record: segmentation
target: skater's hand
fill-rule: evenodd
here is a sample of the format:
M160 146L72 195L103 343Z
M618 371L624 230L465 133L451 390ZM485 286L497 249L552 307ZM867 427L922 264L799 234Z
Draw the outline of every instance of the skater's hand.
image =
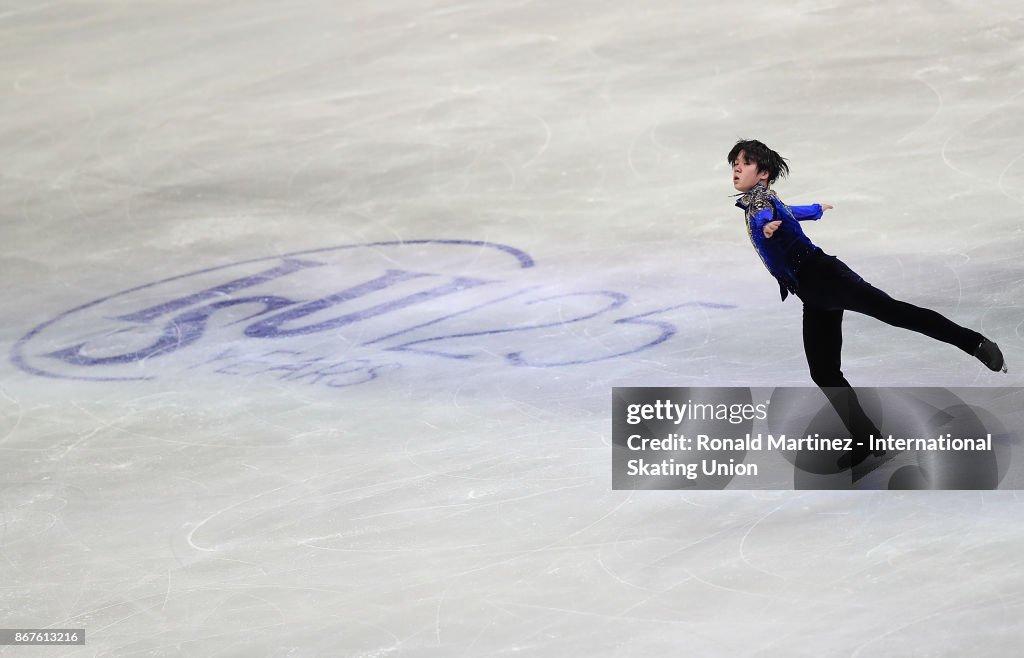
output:
M781 224L781 220L775 220L764 225L763 231L765 238L771 238L774 233L778 228Z
M820 204L821 208L822 208L822 212L833 209L833 206L829 204Z

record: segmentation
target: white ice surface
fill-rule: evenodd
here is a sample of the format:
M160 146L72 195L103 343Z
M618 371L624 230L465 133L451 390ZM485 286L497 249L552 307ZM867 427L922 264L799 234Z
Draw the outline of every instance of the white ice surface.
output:
M0 277L0 336L6 357L0 364L0 627L85 627L86 647L0 648L2 656L386 656L1012 656L1024 640L1023 506L1015 492L630 492L610 490L610 398L613 385L807 385L797 299L780 304L733 207L725 154L739 137L761 138L790 158L794 174L777 189L789 203L830 202L836 208L808 230L813 240L896 297L934 308L1000 342L1011 373L997 376L953 348L863 317L848 316L843 370L856 385L1022 386L1024 119L1024 8L1011 1L581 2L68 2L0 2ZM193 344L125 364L82 366L46 355L78 345L94 360L149 346L164 327L117 318L279 264L282 253L413 240L462 240L489 244L390 244L309 254L323 264L258 288L258 294L306 303L397 270L430 274L269 329L280 331L370 308L464 276L478 285L314 334L246 337L256 305L222 308Z

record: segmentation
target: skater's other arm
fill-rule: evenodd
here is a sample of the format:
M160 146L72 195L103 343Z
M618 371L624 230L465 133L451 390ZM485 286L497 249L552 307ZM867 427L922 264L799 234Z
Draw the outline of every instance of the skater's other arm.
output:
M775 215L773 207L767 206L758 210L750 219L750 228L752 232L762 232L766 237L770 237L774 232L781 222L778 220L773 220Z

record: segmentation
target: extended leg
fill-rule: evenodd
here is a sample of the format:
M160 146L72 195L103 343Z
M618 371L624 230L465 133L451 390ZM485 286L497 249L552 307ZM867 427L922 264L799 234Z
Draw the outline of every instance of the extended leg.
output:
M984 339L981 334L956 324L937 312L894 299L884 292L864 282L860 285L853 286L846 290L844 305L848 309L868 315L891 325L911 330L955 346L972 355Z
M979 333L956 324L937 312L894 299L884 292L861 280L842 287L841 302L845 308L868 315L894 326L909 329L955 346L977 358L991 370L1006 372L1005 360L997 345Z
M837 307L865 314L891 325L911 330L955 346L968 353L973 355L985 339L981 334L956 324L937 312L894 299L865 281L841 261L833 257L827 257L831 260L823 261L813 279L807 282L811 298L817 302L817 297L826 296L830 307Z

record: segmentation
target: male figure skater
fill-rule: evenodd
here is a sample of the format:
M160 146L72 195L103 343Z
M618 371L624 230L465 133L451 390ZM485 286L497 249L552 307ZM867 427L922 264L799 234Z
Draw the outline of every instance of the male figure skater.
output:
M790 173L787 161L758 140L739 140L730 151L727 159L732 168L734 188L742 193L735 204L744 210L749 238L767 269L778 280L782 300L791 292L803 300L803 342L811 378L827 395L851 432L866 439L866 433L877 431L863 413L841 369L842 323L844 309L862 313L892 325L912 330L953 345L972 355L993 371L1007 371L1003 355L996 344L979 333L956 324L937 312L894 299L868 283L837 258L827 254L813 244L803 232L799 221L820 219L830 205L786 206L770 187L779 177ZM864 450L852 454L852 462L856 464L867 456ZM835 389L840 387L850 392L840 400Z

